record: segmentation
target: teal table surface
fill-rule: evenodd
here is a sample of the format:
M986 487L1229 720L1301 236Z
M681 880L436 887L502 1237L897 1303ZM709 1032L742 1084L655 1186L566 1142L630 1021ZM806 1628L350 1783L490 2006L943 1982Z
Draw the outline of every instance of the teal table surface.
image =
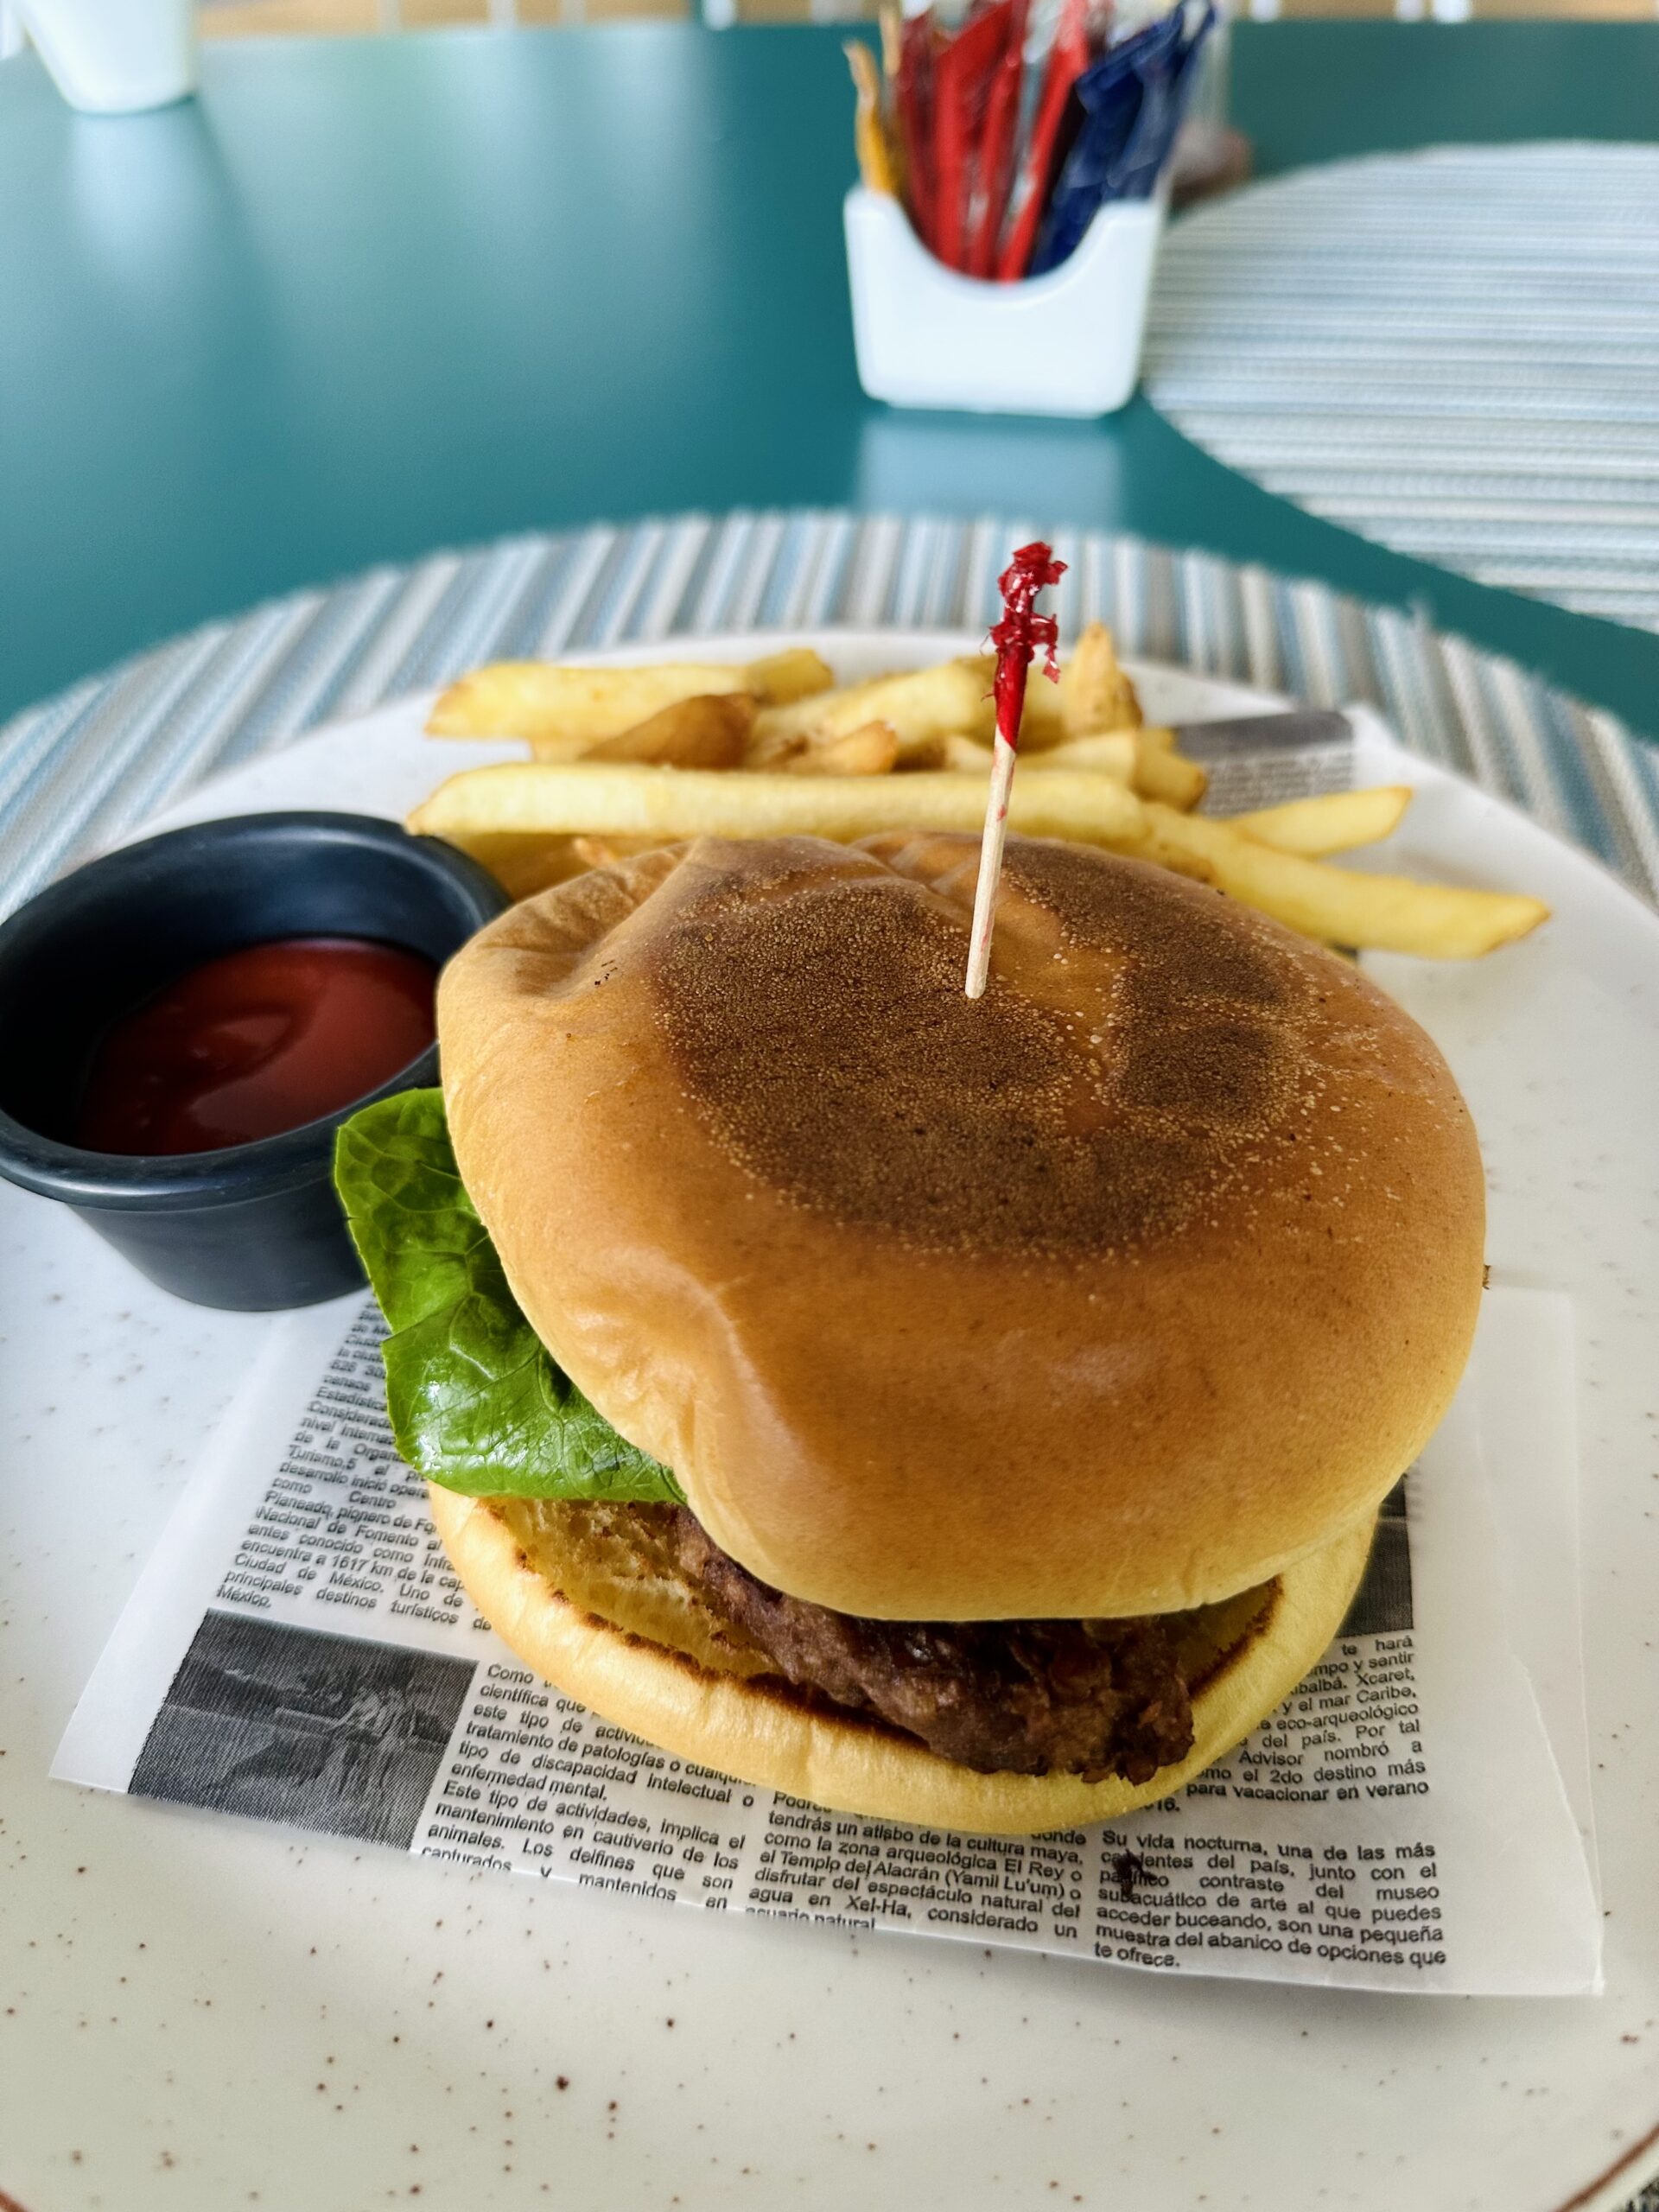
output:
M1431 621L1525 661L1651 734L1659 732L1659 639L1515 598L1392 555L1290 508L1203 456L1142 402L1098 424L893 413L863 398L855 379L838 205L851 173L849 89L836 32L636 25L577 31L440 34L369 41L238 42L207 49L200 99L143 118L74 117L29 55L0 66L0 715L175 631L296 586L524 528L685 510L804 505L1009 516L1123 530L1320 578L1376 601L1421 604ZM1455 139L1659 136L1659 25L1245 23L1235 34L1234 108L1266 171L1366 150Z

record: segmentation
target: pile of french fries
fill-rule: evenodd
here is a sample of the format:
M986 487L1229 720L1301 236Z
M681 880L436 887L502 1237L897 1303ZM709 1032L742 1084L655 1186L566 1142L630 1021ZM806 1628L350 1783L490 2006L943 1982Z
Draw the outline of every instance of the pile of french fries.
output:
M801 647L746 664L671 664L594 669L537 663L495 663L460 679L440 697L427 727L433 736L523 739L529 760L465 771L448 779L410 817L410 827L471 851L518 897L652 847L702 834L749 838L804 833L846 842L892 829L978 832L983 819L994 737L991 658L974 656L842 687L817 653ZM1323 943L1451 958L1478 956L1527 934L1548 917L1548 908L1530 897L1429 884L1329 865L1329 856L1386 839L1406 811L1409 787L1390 786L1315 797L1223 820L1195 812L1206 788L1203 768L1179 754L1170 730L1147 727L1108 631L1097 623L1084 632L1058 683L1029 685L1008 822L1014 833L1091 842L1190 874Z

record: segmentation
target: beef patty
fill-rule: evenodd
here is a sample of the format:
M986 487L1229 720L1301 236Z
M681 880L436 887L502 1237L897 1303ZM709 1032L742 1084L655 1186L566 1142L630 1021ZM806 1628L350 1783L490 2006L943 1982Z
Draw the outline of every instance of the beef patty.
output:
M686 1508L633 1508L632 1511L669 1515L668 1549L677 1569L713 1611L761 1650L785 1679L844 1707L872 1713L958 1764L980 1772L1075 1773L1090 1781L1116 1776L1139 1784L1185 1755L1194 1739L1189 1688L1177 1638L1163 1618L966 1623L893 1622L851 1616L785 1596L757 1580L716 1546Z

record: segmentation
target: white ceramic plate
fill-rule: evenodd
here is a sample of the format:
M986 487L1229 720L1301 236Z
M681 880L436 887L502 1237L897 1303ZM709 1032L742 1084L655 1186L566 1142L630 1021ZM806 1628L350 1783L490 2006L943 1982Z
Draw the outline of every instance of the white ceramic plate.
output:
M0 1549L0 2185L29 2212L226 2212L245 2204L346 2212L397 2201L460 2208L756 2209L1095 2207L1556 2212L1622 2203L1659 2159L1659 1488L1654 1459L1659 1335L1659 918L1530 823L1424 764L1379 747L1363 772L1421 787L1392 863L1543 893L1558 918L1540 938L1471 967L1379 961L1377 972L1440 1040L1477 1112L1492 1184L1491 1262L1504 1278L1569 1290L1578 1312L1589 1712L1607 1920L1607 1993L1599 1999L1508 2001L1371 1996L1141 1977L1084 1962L696 1914L424 1864L353 1845L48 1783L54 1745L206 1431L270 1323L184 1306L151 1289L63 1210L0 1186L0 1277L7 1306ZM419 701L315 735L200 790L168 822L276 805L400 811L450 765L493 758L492 748L421 741ZM1155 716L1197 718L1274 703L1236 687L1149 670L1143 688ZM847 675L967 648L965 639L842 633L817 641ZM711 640L675 643L676 656L720 657Z

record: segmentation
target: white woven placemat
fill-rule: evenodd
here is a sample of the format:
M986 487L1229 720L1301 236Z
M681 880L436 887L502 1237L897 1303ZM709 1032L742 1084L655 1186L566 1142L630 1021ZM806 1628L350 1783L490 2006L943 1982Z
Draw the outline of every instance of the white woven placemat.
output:
M1206 451L1279 495L1404 554L1586 613L1659 630L1659 146L1547 143L1366 158L1289 174L1203 208L1172 228L1161 257L1147 340L1145 383L1154 404Z

